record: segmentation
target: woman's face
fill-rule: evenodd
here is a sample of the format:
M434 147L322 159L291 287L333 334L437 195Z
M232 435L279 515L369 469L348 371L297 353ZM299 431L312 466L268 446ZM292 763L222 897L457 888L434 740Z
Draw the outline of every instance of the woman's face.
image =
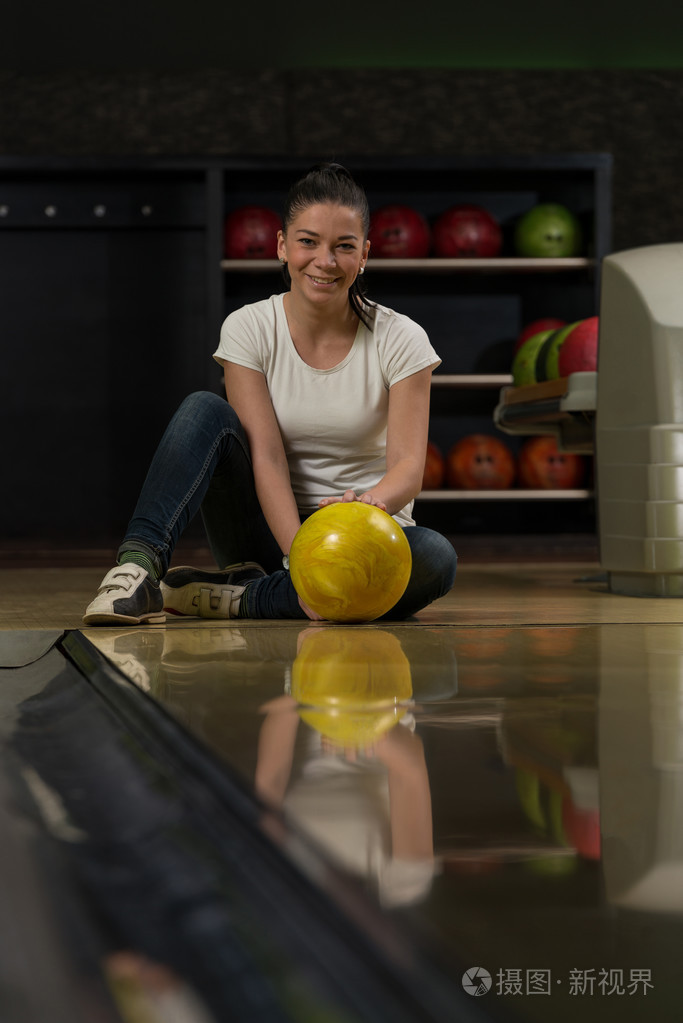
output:
M309 206L293 218L286 231L278 233L278 257L286 259L292 282L291 289L308 300L321 304L334 304L335 300L347 302L348 291L367 259L370 243L365 239L361 217L358 212L348 207L329 203Z

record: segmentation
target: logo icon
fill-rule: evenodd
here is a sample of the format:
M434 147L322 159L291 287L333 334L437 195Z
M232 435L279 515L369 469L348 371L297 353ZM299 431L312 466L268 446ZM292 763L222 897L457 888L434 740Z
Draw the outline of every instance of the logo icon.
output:
M479 967L471 967L463 974L462 983L465 992L472 996L481 996L487 993L490 989L492 985L492 979L490 974L485 968Z

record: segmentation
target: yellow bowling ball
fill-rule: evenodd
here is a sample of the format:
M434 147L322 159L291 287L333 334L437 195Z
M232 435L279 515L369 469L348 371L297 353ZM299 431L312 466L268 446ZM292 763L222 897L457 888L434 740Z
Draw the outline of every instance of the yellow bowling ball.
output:
M393 607L405 591L410 575L412 561L410 547L403 530L387 513L372 505L356 501L335 503L317 510L300 527L291 546L289 561L292 581L297 593L308 606L327 620L339 622L371 621L383 615Z
M410 664L397 637L383 630L319 628L306 637L293 664L291 693L299 704L300 718L341 748L360 748L371 745L400 721L407 711L412 695L412 681Z

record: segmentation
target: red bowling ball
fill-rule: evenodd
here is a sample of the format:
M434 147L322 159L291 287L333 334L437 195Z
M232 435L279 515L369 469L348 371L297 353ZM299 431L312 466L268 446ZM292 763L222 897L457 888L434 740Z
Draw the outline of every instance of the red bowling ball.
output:
M567 336L559 349L558 360L559 377L565 377L575 372L597 372L598 352L599 317L595 316L579 321Z
M231 212L225 221L224 240L224 251L227 259L275 259L277 255L277 233L281 226L281 219L277 213L265 207L250 205L238 208Z
M437 219L433 228L433 243L435 255L444 258L491 258L499 255L502 248L502 232L497 220L483 207L471 204L461 204L450 208Z
M372 256L382 258L423 258L429 255L431 244L431 233L428 222L417 210L405 205L390 205L377 209L372 213L369 232Z

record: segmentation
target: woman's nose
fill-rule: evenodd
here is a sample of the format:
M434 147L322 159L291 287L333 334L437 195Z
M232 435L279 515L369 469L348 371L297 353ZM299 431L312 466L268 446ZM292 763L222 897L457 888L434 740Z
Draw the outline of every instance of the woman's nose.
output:
M321 266L331 266L336 265L336 258L333 250L329 250L321 249L318 256L318 261Z

